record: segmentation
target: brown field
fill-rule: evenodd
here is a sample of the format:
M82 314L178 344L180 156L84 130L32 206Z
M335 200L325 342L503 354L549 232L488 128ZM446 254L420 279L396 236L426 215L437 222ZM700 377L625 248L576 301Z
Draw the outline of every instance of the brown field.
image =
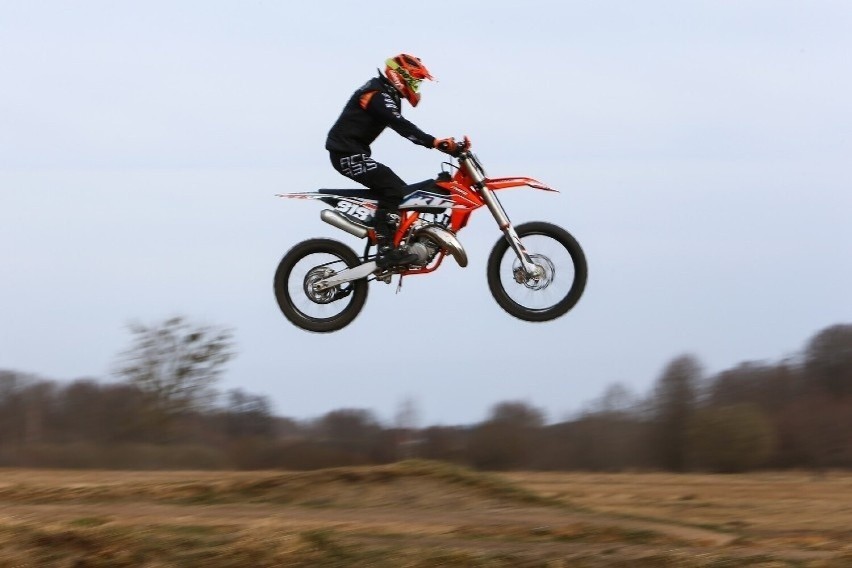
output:
M831 472L818 477L805 473L772 473L725 475L530 473L482 474L440 463L405 462L391 466L335 469L302 473L258 472L124 472L0 469L0 567L211 567L320 566L435 567L651 567L817 567L852 566L852 473Z

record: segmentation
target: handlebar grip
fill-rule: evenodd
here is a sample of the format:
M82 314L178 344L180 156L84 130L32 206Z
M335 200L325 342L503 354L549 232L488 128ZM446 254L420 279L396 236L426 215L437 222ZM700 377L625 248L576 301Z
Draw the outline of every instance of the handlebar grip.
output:
M437 142L435 147L441 151L456 157L458 157L470 148L470 140L466 135L464 140L457 140L453 138L443 139Z

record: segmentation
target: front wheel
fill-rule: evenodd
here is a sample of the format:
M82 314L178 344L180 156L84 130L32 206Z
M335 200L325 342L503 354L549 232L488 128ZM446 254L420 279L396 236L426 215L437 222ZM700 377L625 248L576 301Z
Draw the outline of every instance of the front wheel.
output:
M577 304L584 290L587 278L587 266L585 256L579 244L570 233L558 226L543 222L528 222L514 228L523 246L539 270L535 276L531 277L525 273L518 258L505 237L501 238L494 246L489 257L487 272L488 283L492 294L499 305L510 314L522 320L538 322L553 320L563 315Z
M368 288L366 279L356 280L323 290L316 290L313 284L348 268L358 266L360 261L356 254L348 247L340 242L328 239L311 239L298 244L285 254L278 266L274 279L274 293L279 306L285 317L298 327L309 331L322 333L337 331L352 322L365 304Z

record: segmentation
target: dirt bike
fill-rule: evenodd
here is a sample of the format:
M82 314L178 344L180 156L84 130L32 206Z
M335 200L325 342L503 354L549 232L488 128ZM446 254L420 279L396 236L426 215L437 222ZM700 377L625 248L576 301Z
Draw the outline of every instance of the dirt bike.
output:
M351 248L336 240L317 238L304 241L291 248L281 260L274 277L274 292L281 311L296 326L312 332L332 332L343 328L354 320L365 304L369 283L375 281L391 284L392 276L398 275L400 285L404 276L428 274L436 270L448 255L462 268L468 265L467 255L456 234L465 227L472 212L485 205L504 234L492 248L487 265L487 281L494 299L508 313L522 320L539 322L557 319L576 305L584 290L587 277L587 263L580 245L565 229L546 222L530 222L513 226L495 193L499 190L523 186L551 192L558 191L529 177L489 178L471 147L470 139L466 136L453 154L459 163L446 162L437 178L410 185L396 217L395 246L405 247L418 258L413 263L400 267L378 268L375 259L376 236L372 224L377 205L376 194L366 189L323 189L313 192L278 194L281 198L317 200L331 207L320 211L321 220L367 242L360 258Z

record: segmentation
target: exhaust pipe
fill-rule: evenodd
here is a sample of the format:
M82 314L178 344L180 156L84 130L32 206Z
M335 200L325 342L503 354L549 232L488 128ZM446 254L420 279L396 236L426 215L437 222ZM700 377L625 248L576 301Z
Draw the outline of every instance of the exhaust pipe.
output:
M328 209L321 210L320 216L323 221L337 228L347 232L359 238L366 238L368 234L368 228L364 225L359 224L352 221L339 212Z
M466 267L468 263L466 251L453 233L438 226L428 226L415 231L415 237L425 237L429 239L439 247L450 253L456 261L460 267Z

